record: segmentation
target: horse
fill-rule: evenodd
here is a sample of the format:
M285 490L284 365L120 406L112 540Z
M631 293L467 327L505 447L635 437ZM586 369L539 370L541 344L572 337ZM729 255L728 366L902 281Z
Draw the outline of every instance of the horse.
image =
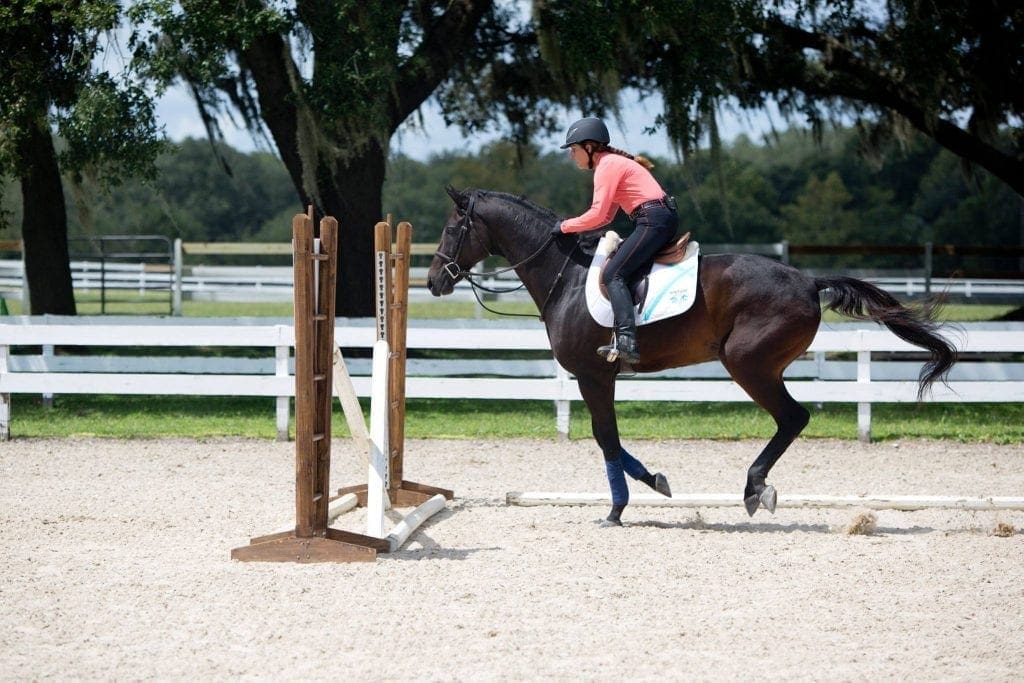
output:
M760 506L774 514L778 492L766 480L774 465L809 422L810 412L790 396L783 380L783 370L807 351L818 329L823 312L819 292L831 293L825 308L851 318L881 323L903 340L930 352L917 380L919 401L935 381L944 381L957 358L955 347L940 334L934 308L911 310L882 289L861 280L844 276L812 277L788 265L763 256L736 254L700 255L696 296L689 312L637 328L641 360L631 368L640 374L719 359L734 381L773 418L777 430L748 468L743 494L744 506L751 517ZM489 190L456 190L449 186L446 190L454 203L428 272L427 286L434 297L451 293L457 281L474 278L470 269L489 255L505 257L533 299L545 325L554 358L577 379L579 390L590 414L593 435L603 454L612 494L612 510L602 525L621 525L621 515L628 501L628 489L622 471L663 493L662 487L654 487L654 477L621 445L614 402L619 365L596 354L596 347L609 342L610 330L597 324L586 309L585 284L591 259L579 235L553 235L556 214L519 196Z

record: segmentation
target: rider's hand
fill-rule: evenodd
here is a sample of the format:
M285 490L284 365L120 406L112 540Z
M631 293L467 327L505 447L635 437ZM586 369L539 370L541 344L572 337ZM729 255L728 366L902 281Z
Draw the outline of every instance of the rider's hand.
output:
M563 234L561 227L562 221L560 220L555 222L555 223L551 230L551 235L559 236Z

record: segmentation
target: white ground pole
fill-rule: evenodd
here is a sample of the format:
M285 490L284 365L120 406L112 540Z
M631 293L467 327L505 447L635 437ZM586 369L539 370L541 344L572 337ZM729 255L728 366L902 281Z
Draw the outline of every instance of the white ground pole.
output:
M389 499L387 494L389 469L388 456L389 451L388 438L388 364L390 352L388 342L384 340L377 340L373 346L372 369L370 434L367 501L367 535L379 538L385 538L383 527L385 504Z
M442 494L436 494L416 508L395 525L387 537L391 552L397 551L409 537L426 519L445 508L446 500Z
M327 523L329 525L341 515L356 507L358 503L358 496L353 493L347 493L329 504L328 511L328 518Z
M778 494L777 508L860 508L908 511L927 509L994 510L1024 510L1024 497L982 497L903 495L842 496L805 494ZM706 493L702 494L676 494L671 499L655 494L637 494L630 497L629 505L643 507L743 507L742 495ZM601 493L574 493L536 491L532 492L510 492L505 495L507 505L524 506L554 505L567 506L607 506L611 504L610 495Z

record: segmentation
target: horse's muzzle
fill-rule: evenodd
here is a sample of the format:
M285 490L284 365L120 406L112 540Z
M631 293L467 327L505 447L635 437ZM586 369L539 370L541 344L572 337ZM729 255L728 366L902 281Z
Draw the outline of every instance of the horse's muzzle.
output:
M438 297L448 295L453 291L455 282L448 272L443 268L432 269L427 275L427 287L433 296Z

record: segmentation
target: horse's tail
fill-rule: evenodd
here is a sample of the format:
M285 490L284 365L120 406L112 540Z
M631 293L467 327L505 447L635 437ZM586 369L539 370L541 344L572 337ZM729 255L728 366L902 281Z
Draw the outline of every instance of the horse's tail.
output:
M870 320L884 325L902 340L930 351L931 358L922 368L919 376L918 401L922 398L933 383L938 380L945 382L949 371L957 359L957 351L954 345L937 332L941 325L934 320L939 308L931 307L918 311L904 306L889 293L869 283L854 278L838 276L815 278L814 283L818 290L827 289L831 290L831 299L826 305L826 310L833 310L848 317L863 320Z

